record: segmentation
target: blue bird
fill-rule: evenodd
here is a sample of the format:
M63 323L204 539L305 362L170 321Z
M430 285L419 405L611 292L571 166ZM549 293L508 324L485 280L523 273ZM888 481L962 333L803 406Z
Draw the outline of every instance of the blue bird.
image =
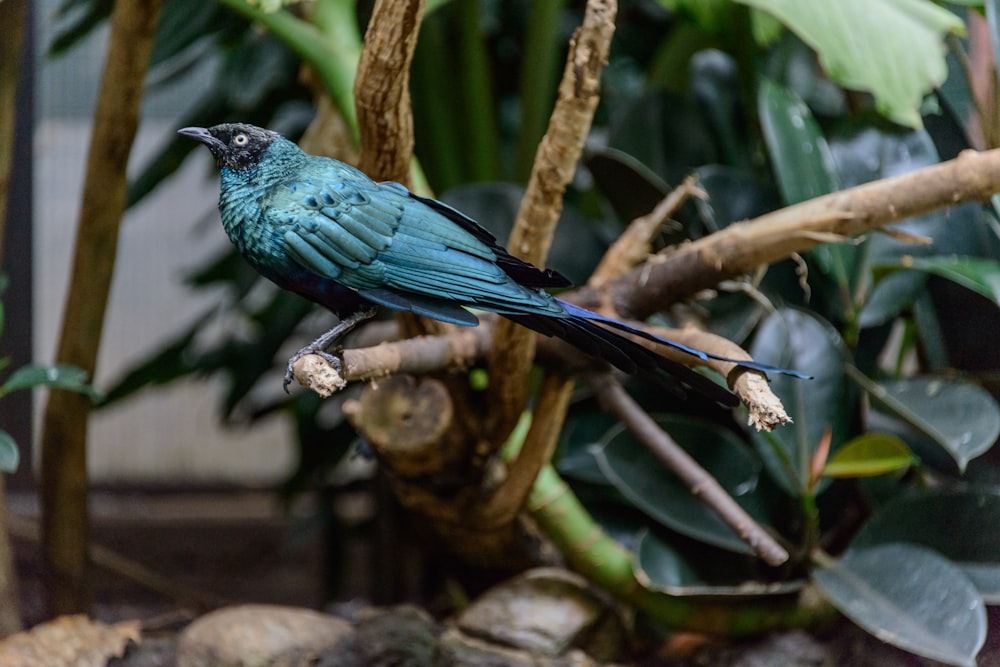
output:
M202 143L210 150L221 172L220 212L225 231L246 260L265 278L328 309L341 318L342 322L291 358L284 386L290 382L292 363L305 354L318 353L335 362L324 350L339 336L373 313L374 304L458 325L475 327L480 321L468 308L494 312L537 332L562 339L624 371L660 377L666 372L722 404L734 405L738 402L728 390L685 365L666 359L616 332L626 332L695 356L732 362L746 368L805 377L799 373L753 362L722 357L661 338L554 297L545 290L568 287L571 283L555 271L539 269L509 254L487 230L457 210L441 202L416 195L396 182L375 182L353 167L329 158L309 155L278 133L247 124L223 124L208 128L188 127L178 132Z

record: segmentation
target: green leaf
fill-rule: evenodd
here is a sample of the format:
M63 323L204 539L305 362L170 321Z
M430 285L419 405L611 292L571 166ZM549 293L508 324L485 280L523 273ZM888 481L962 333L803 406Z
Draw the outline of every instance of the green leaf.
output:
M841 185L833 153L816 120L805 103L795 92L764 77L758 88L758 105L762 128L770 160L782 197L787 206L839 190ZM816 248L809 253L818 263L822 273L832 277L840 293L851 293L849 281L852 275L857 251L854 246L829 242Z
M0 471L11 473L16 472L19 462L20 455L18 447L12 436L4 430L0 430Z
M874 268L881 272L889 272L901 269L913 270L931 274L950 280L991 300L1000 305L1000 262L995 260L972 257L944 256L920 257L907 257L895 264L880 264Z
M795 92L763 77L758 88L758 108L765 140L778 185L786 204L790 205L838 190L840 186L836 163L830 148L819 126L808 107Z
M921 448L928 440L946 452L962 472L970 460L986 452L1000 436L1000 406L990 393L978 386L962 380L936 377L923 377L873 383L852 372L852 377L859 381L877 405L875 410L893 415L915 429L924 438L911 441L903 434L903 439L924 458L933 460L935 451L924 453Z
M685 548L668 542L653 531L645 530L640 532L633 550L633 569L636 579L644 588L678 596L703 596L750 597L791 593L802 588L802 581L792 581L769 583L761 581L760 572L754 571L756 560L747 557L703 547L689 545Z
M867 433L851 439L829 460L824 468L823 474L834 478L850 478L876 476L906 469L918 461L907 445L900 439L893 435L878 433Z
M719 516L688 489L686 485L623 427L617 426L604 435L604 447L595 448L594 455L603 474L623 496L653 519L678 532L710 545L739 553L753 553L744 541ZM673 415L658 415L655 420L720 483L749 514L762 523L768 523L760 495L756 493L760 466L741 441L730 431L709 422Z
M750 351L755 360L785 368L793 368L814 376L813 380L804 381L776 375L771 378L771 389L780 397L794 424L769 433L751 431L751 438L770 474L783 489L793 496L800 496L810 487L813 456L827 429L831 429L831 452L836 452L846 438L855 401L844 378L844 365L847 353L841 337L830 324L810 312L782 308L762 323Z
M30 364L17 368L0 388L0 396L13 391L43 386L73 391L85 394L97 401L99 393L87 382L86 372L75 366L63 364L51 365Z
M927 0L838 0L834 2L803 2L799 0L736 0L773 14L817 52L821 65L831 78L845 87L872 93L878 110L895 122L912 127L921 127L920 105L923 97L941 84L948 77L943 38L948 34L964 34L964 24L957 16Z
M984 604L975 587L960 568L936 553L921 547L899 543L892 543L861 549L851 549L841 560L814 570L812 579L827 599L848 618L881 640L921 656L956 666L973 666L986 637L987 619Z
M995 530L996 519L1000 514L1000 488L951 488L930 490L898 496L879 509L851 541L851 548L864 548L891 542L904 542L920 545L937 551L961 567L988 604L1000 604L1000 531Z
M702 30L709 33L720 33L728 29L733 23L733 6L730 0L658 0L660 4L669 10L687 18L693 22Z
M583 160L584 164L593 177L595 185L607 199L621 221L627 224L636 218L648 214L670 191L669 186L656 174L636 158L620 150L604 146L587 148Z

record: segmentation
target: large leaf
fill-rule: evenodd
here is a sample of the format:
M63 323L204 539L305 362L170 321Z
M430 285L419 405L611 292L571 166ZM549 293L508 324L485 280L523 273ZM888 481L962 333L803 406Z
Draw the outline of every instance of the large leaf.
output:
M750 597L794 592L802 587L801 581L770 583L760 581L760 573L754 570L759 561L744 556L692 545L679 546L663 539L653 531L644 530L639 535L633 550L633 566L635 577L644 587L671 595L702 596Z
M969 461L987 451L1000 435L1000 406L990 393L978 386L962 380L933 377L920 377L878 383L862 382L875 404L874 409L886 416L892 416L910 426L912 430L897 433L924 458L934 462L936 452L927 450L928 442L947 453L960 470L964 470ZM868 426L879 425L883 431L886 425L870 418Z
M0 429L0 471L11 473L16 472L19 462L19 449L13 437L6 431Z
M880 639L913 653L952 665L972 666L985 638L987 627L985 607L975 587L961 569L933 551L909 544L892 543L861 549L852 549L840 560L813 571L813 581L829 601L848 618Z
M768 79L762 79L758 89L758 108L765 140L778 185L786 204L793 204L832 192L840 188L840 183L833 155L820 127L807 106L794 92Z
M805 311L782 309L765 320L758 332L751 350L754 359L786 368L793 368L813 376L813 380L804 381L775 375L771 380L771 388L782 400L794 424L769 433L752 431L751 436L769 472L781 487L792 495L799 496L807 491L811 480L811 467L815 451L829 429L831 433L831 452L836 452L846 437L854 402L843 372L847 352L839 335L828 323Z
M799 0L737 0L774 15L817 51L822 66L831 78L848 88L872 92L878 110L897 123L913 127L921 127L920 106L923 97L943 82L947 75L943 38L948 34L962 34L965 26L957 16L927 0L838 0L834 2L803 2Z
M696 101L660 91L653 91L615 110L608 132L607 145L633 156L648 167L668 184L677 184L698 166L719 161L710 124Z
M669 186L656 174L636 158L620 150L603 146L587 147L583 157L583 163L594 178L595 184L611 205L621 221L626 224L638 217L648 214L670 191Z
M805 103L794 91L765 78L761 80L758 89L758 109L769 158L779 189L786 204L790 205L839 190L841 185L836 163L831 149L818 123ZM809 254L817 263L822 273L833 281L835 293L840 294L852 293L850 282L854 273L857 251L854 246L836 243L828 243L815 248Z
M604 436L604 446L593 451L604 476L632 503L661 524L699 541L732 551L750 554L751 550L732 528L707 506L673 473L667 469L649 450L622 427L618 425ZM656 421L709 472L749 514L763 523L767 522L761 498L756 492L760 466L741 441L732 432L710 423L680 416L659 415Z
M997 517L1000 517L1000 488L950 488L930 490L898 496L878 510L851 542L851 549L864 548L891 542L903 542L921 545L939 552L961 567L988 603L1000 605L1000 531L996 530Z

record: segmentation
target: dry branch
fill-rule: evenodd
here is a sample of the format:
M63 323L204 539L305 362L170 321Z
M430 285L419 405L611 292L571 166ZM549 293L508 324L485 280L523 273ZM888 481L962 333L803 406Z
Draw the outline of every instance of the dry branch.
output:
M566 64L548 129L539 146L527 188L508 242L508 248L513 255L536 265L544 265L551 244L552 236L562 208L562 198L577 166L599 99L600 77L606 62L615 25L617 2L613 0L590 0L587 4L583 21L571 40ZM525 404L527 393L527 378L534 354L534 337L531 332L508 321L502 321L496 328L495 342L489 357L491 419L487 429L487 440L499 446L513 427Z
M1000 190L1000 149L985 152L965 151L955 159L905 174L868 183L784 208L748 221L736 223L712 235L668 250L608 284L608 295L585 287L578 294L579 302L598 306L609 299L618 313L641 320L670 304L703 290L714 287L723 280L748 273L758 267L806 250L829 240L843 239L874 230L905 218L965 202L984 201Z
M691 196L705 197L705 193L697 187L695 176L688 176L678 187L673 190L647 214L632 220L628 227L606 252L587 283L591 287L597 289L610 280L622 275L635 266L647 260L652 252L653 240L663 226Z
M374 5L359 63L354 92L358 117L361 148L359 168L375 180L393 180L411 186L410 166L414 141L409 89L409 73L425 4L424 0L381 0Z

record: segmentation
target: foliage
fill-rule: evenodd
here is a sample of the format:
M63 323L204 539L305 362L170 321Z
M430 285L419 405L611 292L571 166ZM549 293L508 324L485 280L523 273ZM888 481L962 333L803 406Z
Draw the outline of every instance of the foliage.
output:
M95 401L100 396L91 385L87 383L85 372L76 367L64 364L46 365L30 363L20 367L11 372L0 385L0 399L13 392L41 387L48 387L83 393ZM20 458L18 446L14 439L7 431L0 429L0 471L13 473L17 469ZM0 362L0 370L6 369L10 362L10 357L1 357ZM0 295L6 289L7 281L5 276L0 275ZM2 332L4 321L2 301L0 304L0 332Z
M1000 408L988 388L996 363L972 332L996 328L1000 252L993 209L964 205L905 220L896 229L932 242L921 246L884 234L823 246L726 287L714 299L690 303L682 314L748 347L756 360L810 372L813 381L771 378L795 423L772 433L756 433L693 397L683 402L635 383L629 390L683 448L708 469L752 516L791 547L793 562L778 570L753 559L743 541L581 392L562 437L557 468L603 526L631 552L634 584L656 599L771 599L812 583L841 611L864 628L908 650L952 664L970 664L984 639L986 603L1000 599L1000 560L992 537L1000 479L994 446L1000 431ZM694 238L791 203L947 160L969 145L969 119L954 111L975 108L967 79L955 74L944 84L943 36L962 34L961 18L924 0L810 4L805 16L797 3L774 0L623 2L594 138L560 227L572 244L557 242L552 265L584 280L622 224L647 211L682 177L695 172L708 197L684 207L662 244ZM577 24L578 6L570 2L542 34L525 33L543 3L485 3L445 2L426 18L412 77L417 153L432 185L503 238L532 154L556 85L556 67L527 78L535 63L551 62L567 36L559 26ZM285 410L298 421L304 455L297 483L313 481L355 438L346 422L321 420L321 402L307 395L288 399L257 388L276 384L285 342L313 310L293 297L260 287L234 255L226 255L188 279L194 289L225 284L229 297L214 316L244 322L257 335L204 342L205 317L132 372L107 394L109 402L188 374L222 373L230 379L222 412L257 416ZM192 48L204 49L222 62L218 82L177 124L209 124L233 117L297 133L309 116L299 112L310 97L297 83L298 58L343 70L355 53L316 44L329 34L283 8L265 16L239 0L224 1L275 31L262 34L216 4L195 3L204 21L180 22L189 2L170 3L163 11L176 20L159 38L160 63L190 63ZM175 168L189 149L170 142L137 178L132 193L138 199ZM324 77L330 98L343 107L343 80ZM961 43L953 39L947 63L962 62ZM317 11L350 4L317 1ZM96 11L105 3L68 0ZM463 50L445 62L451 44ZM87 29L81 20L67 34Z

